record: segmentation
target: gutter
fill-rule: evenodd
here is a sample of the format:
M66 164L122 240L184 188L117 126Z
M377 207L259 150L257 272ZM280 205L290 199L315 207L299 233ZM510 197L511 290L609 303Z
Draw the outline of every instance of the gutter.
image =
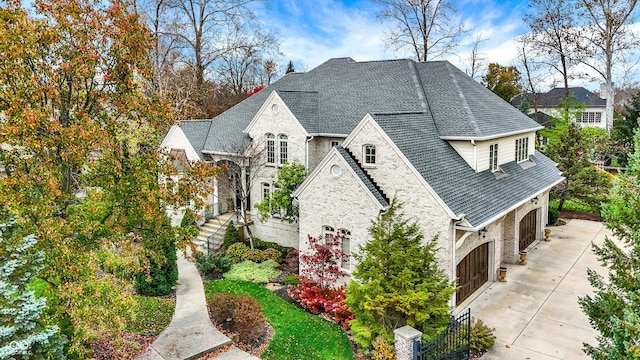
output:
M456 262L456 230L461 229L461 228L458 224L463 221L466 216L463 212L462 214L458 215L458 219L453 219L453 222L451 238L452 251L451 252L452 256L451 261L451 280L455 280L456 278L457 263ZM455 309L455 302L456 294L454 293L450 300L450 305Z
M305 147L305 169L308 170L309 168L309 142L313 140L315 136L311 135L306 138Z

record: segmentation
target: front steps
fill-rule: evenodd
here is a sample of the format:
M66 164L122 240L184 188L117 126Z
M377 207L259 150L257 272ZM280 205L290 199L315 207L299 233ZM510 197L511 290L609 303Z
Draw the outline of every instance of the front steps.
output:
M226 227L228 222L234 217L234 213L229 212L207 220L199 229L199 233L195 241L198 250L205 254L208 254L207 241L210 237L209 244L210 250L212 251L219 248L223 245L223 241Z

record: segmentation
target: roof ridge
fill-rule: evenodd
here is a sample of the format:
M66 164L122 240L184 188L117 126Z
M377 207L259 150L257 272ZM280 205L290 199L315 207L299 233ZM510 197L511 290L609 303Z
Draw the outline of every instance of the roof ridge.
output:
M457 91L463 108L467 115L470 124L477 136L481 136L482 133L479 127L467 101L465 95L462 90L457 80L450 67L452 65L448 62L445 62L445 66L448 71L453 85Z
M341 145L337 145L336 149L341 156L345 157L345 154L349 157L344 160L351 160L357 168L356 170L360 171L366 179L374 188L378 193L382 199L388 203L390 202L388 197L380 187L373 179L369 173L363 168L358 160L357 160L349 149L345 148ZM385 205L384 203L380 205ZM349 163L349 161L346 162Z

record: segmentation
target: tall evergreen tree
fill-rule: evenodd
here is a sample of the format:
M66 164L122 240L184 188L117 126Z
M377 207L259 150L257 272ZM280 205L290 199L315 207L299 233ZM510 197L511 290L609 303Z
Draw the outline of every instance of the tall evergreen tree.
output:
M285 74L291 73L296 71L294 67L294 65L292 61L290 60L287 66L287 68Z
M425 338L430 339L439 333L447 324L450 318L449 300L455 292L456 287L438 266L436 256L436 237L426 242L416 222L410 223L404 217L401 204L394 199L389 209L372 222L370 229L371 239L352 256L358 261L353 275L357 280L348 284L346 301L356 318L349 323L357 343L364 347L370 347L376 336L381 335L389 341L393 341L393 330L404 325L409 325L422 331Z
M631 155L627 174L618 178L615 182L610 194L610 200L604 207L604 215L607 228L611 229L614 235L619 241L606 237L602 245L592 244L592 248L599 260L610 269L606 278L591 269L587 269L589 282L595 289L595 295L587 295L579 299L580 306L590 319L591 324L600 334L597 338L597 344L584 344L584 351L594 359L640 359L640 154L640 132L636 132L635 141L635 152Z
M613 128L611 134L612 139L617 143L618 147L622 150L618 159L621 166L626 166L628 162L628 153L633 151L634 135L635 131L639 128L640 112L640 91L632 97L630 104L625 105L624 109L613 124Z
M57 325L43 326L40 319L46 304L44 298L36 298L34 291L29 289L29 285L43 268L44 254L34 249L36 241L35 235L20 236L16 228L14 218L0 224L0 359L21 359L38 358L48 356L58 359L63 358L62 349L62 342L59 337L59 329Z

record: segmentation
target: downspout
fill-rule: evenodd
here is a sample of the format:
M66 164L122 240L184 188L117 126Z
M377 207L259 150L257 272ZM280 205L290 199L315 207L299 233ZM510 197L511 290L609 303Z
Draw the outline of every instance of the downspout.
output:
M452 249L451 253L452 255L451 272L452 276L452 280L456 280L456 271L457 267L456 260L456 231L458 228L458 224L462 222L466 215L463 213L458 216L458 218L453 220L452 232L451 237ZM455 299L457 295L454 293L450 300L450 304L453 309L455 309L456 303Z
M474 171L477 172L477 149L476 145L475 140L474 141L472 138L471 143L473 146L473 157Z
M308 170L309 170L309 142L313 140L314 138L314 136L308 136L305 143L305 169Z

